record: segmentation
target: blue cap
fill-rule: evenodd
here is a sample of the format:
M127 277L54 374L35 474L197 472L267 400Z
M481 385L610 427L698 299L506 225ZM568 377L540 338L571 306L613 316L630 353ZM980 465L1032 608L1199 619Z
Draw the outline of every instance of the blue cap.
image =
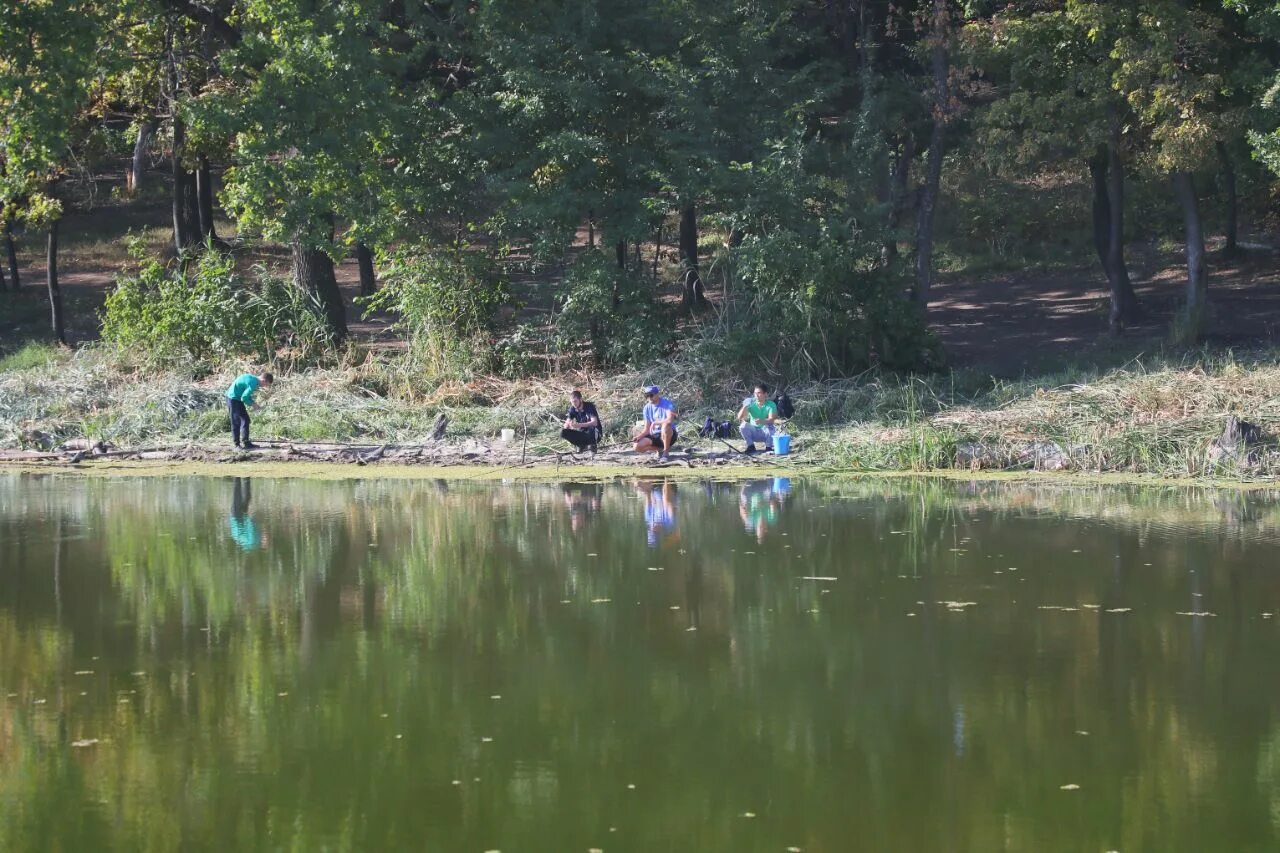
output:
M657 394L660 393L660 388L656 385L650 385L645 387L644 392L647 395Z

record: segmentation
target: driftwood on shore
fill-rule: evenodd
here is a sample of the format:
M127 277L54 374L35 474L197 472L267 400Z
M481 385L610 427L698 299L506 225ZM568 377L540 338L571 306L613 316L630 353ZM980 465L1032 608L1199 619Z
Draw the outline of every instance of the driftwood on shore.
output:
M725 442L720 446L679 447L672 450L669 461L658 463L653 453L635 453L628 444L603 448L597 454L511 442L463 439L455 440L428 440L418 444L315 442L264 440L256 442L254 450L242 450L227 446L190 444L117 449L101 442L71 441L49 451L0 451L0 465L61 465L91 463L97 460L145 460L152 461L238 463L258 460L274 462L302 461L361 465L415 465L509 467L513 468L540 465L570 466L703 467L736 463L757 464L767 461L772 464L788 463L790 458L748 456Z

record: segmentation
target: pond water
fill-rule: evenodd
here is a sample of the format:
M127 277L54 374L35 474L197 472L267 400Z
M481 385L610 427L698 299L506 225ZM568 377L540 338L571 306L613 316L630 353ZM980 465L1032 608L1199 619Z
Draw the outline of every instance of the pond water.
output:
M1280 496L1177 489L1074 488L1025 484L764 479L747 482L640 481L604 485L215 479L99 479L0 475L0 850L163 850L702 851L1275 850L1280 844L1280 615Z

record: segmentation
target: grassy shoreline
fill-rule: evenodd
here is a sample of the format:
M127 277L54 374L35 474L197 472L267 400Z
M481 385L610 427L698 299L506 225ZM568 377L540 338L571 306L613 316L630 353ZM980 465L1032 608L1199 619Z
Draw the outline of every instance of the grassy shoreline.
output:
M1280 433L1280 350L1243 354L1200 350L1176 356L1150 356L1108 369L1084 368L1015 380L958 372L918 378L872 373L855 378L791 385L798 412L790 428L799 451L782 469L812 473L958 472L965 476L1006 470L1151 477L1164 481L1263 481L1280 475L1280 450L1270 438ZM553 452L565 449L558 435L560 413L570 389L580 387L598 403L609 430L604 443L620 441L640 410L640 385L659 381L682 409L685 444L700 452L725 449L723 442L692 439L702 418L730 419L748 383L700 365L669 365L666 369L610 375L579 374L522 380L476 377L470 380L427 381L408 355L363 353L333 365L283 374L254 417L255 437L293 440L412 444L426 439L439 412L450 416L449 439L487 441L504 428L528 429L528 458L554 461ZM227 445L221 391L242 365L193 377L190 370L139 371L105 349L90 346L77 351L28 348L0 362L0 449L28 448L84 438L126 448L168 444L222 449ZM1231 455L1215 451L1214 444L1231 414L1261 427L1265 441ZM762 466L729 463L692 471L715 477L728 470L760 471ZM593 478L592 467L561 467L561 471ZM674 471L623 466L630 477L647 470Z

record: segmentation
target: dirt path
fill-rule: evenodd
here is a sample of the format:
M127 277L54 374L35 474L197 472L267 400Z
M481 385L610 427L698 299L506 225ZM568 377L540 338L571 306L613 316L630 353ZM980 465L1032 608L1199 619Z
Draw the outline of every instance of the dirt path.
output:
M1141 321L1118 340L1108 337L1108 290L1099 268L1065 272L1000 274L977 277L951 276L938 283L930 304L930 325L942 340L952 365L986 370L1007 377L1158 349L1165 340L1183 297L1184 273L1176 257L1134 257L1131 272L1143 315ZM1206 342L1220 347L1273 346L1280 340L1280 262L1275 253L1260 246L1230 260L1217 252L1210 256L1210 302L1217 322L1212 325Z

